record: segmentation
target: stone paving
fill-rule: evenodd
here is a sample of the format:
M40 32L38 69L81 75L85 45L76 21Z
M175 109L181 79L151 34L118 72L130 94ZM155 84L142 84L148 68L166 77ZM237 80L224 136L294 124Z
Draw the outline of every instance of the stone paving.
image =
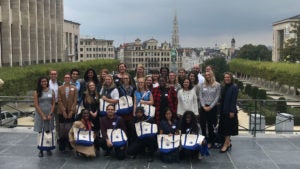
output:
M219 151L215 149L210 150L211 155L205 158L200 161L196 160L192 161L183 161L179 163L169 164L162 163L159 159L157 155L153 163L148 163L145 157L139 156L135 160L127 158L123 161L119 161L112 157L104 157L101 151L95 159L89 159L82 157L77 157L71 150L64 153L54 150L52 156L45 155L42 159L38 157L38 151L36 147L36 134L30 129L13 128L13 129L0 128L0 169L96 169L144 169L148 168L163 169L174 168L178 169L195 168L230 169L234 168L243 169L276 169L280 168L285 169L300 169L300 135L268 135L258 134L255 138L250 135L244 134L234 137L232 137L232 150L224 154L219 153Z

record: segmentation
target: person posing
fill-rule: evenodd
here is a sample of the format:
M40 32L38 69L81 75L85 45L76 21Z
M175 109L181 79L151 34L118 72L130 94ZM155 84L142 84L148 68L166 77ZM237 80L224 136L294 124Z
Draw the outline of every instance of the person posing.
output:
M197 72L193 71L192 71L188 74L188 78L189 78L194 90L195 90L197 98L198 107L199 115L201 110L200 97L200 86L202 86L198 83L198 79Z
M169 78L167 86L174 87L174 90L177 92L181 87L179 83L178 85L177 76L176 78L176 73L172 71L170 71L169 76Z
M147 75L146 78L145 82L146 84L146 90L152 91L153 87L153 83L152 76L151 75Z
M114 147L110 139L108 138L111 137L107 135L107 130L110 129L122 129L126 134L126 127L122 118L115 115L115 107L113 104L109 104L106 108L107 115L100 119L102 137L100 140L100 145L105 152L104 156L109 156L112 149L114 149L117 159L122 160L125 158L125 153L126 147L124 146L118 147Z
M169 69L168 67L161 67L160 70L160 77L164 77L166 80L167 81L168 81Z
M82 103L83 91L84 93L83 88L83 84L82 86L79 80L78 80L80 72L78 69L72 69L70 72L71 78L71 82L70 80L71 85L72 85L76 86L77 92L77 103L78 107L76 111L76 115L79 111L80 113L79 109L79 105L80 107Z
M200 90L200 102L201 106L200 117L200 124L202 132L202 133L206 138L208 143L208 147L209 149L212 145L215 139L214 128L217 124L217 104L219 100L220 94L220 85L219 83L215 81L214 73L211 71L205 73L205 81L203 85L201 85ZM208 127L208 136L206 132Z
M152 76L153 84L153 88L160 86L159 85L158 80L160 76L160 75L158 70L152 70Z
M83 129L87 131L92 131L92 128L93 124L90 120L90 115L89 110L83 109L82 108L81 112L78 117L78 120L74 122L72 127L69 132L69 141L71 145L74 149L77 155L82 155L86 157L94 157L96 156L95 149L94 145L86 146L88 145L82 145L76 144L76 141L74 137L74 130L75 128L79 129ZM95 133L94 132L92 137L96 138L95 137Z
M99 94L96 90L95 82L91 81L87 83L87 89L84 94L83 97L83 103L84 107L90 114L90 118L93 124L94 124L93 131L95 131L97 135L100 129L99 118L100 117L99 114Z
M155 115L156 123L159 124L160 119L164 118L163 117L163 114L168 106L169 109L170 108L173 113L173 117L177 117L176 113L177 103L178 103L177 98L177 94L173 86L169 87L166 84L166 79L162 77L160 77L159 80L159 86L155 88L152 89L152 93L154 101L155 111Z
M134 109L133 114L135 117L136 111L136 107L141 105L139 104L142 104L153 105L154 101L153 100L153 96L151 92L152 91L145 90L145 79L143 78L139 78L137 82L138 82L138 86L136 91L134 93Z
M135 75L134 79L136 82L138 78L145 77L145 70L143 65L142 64L138 64L136 70L136 77Z
M119 97L119 93L117 88L115 84L114 82L113 84L113 77L111 75L107 75L105 78L105 81L103 86L100 92L100 98L104 100L106 102L111 103L109 104L114 104L118 103ZM101 113L100 116L102 116ZM100 109L102 109L101 107Z
M197 119L195 115L192 111L185 111L182 117L181 121L180 130L181 134L193 134L198 135L199 133L199 128L197 124ZM180 155L181 159L188 158L186 159L197 158L201 158L201 154L199 150L190 150L182 148L180 152Z
M125 63L120 63L117 68L118 72L118 73L113 76L114 82L118 88L122 83L122 79L123 77L127 72L127 67ZM131 81L134 87L136 87L135 81L131 76Z
M128 131L131 132L132 138L132 143L128 148L127 153L131 158L135 158L137 154L144 152L145 152L146 147L148 151L147 153L148 157L147 161L150 162L154 161L153 160L154 153L157 149L157 145L156 136L151 136L142 138L138 138L137 135L135 125L137 123L142 122L144 121L149 123L154 124L155 121L154 118L148 117L144 114L144 108L142 107L137 107L136 110L136 115L133 119L131 123L131 126Z
M178 93L179 90L180 88L181 90L183 82L186 77L186 70L184 68L180 68L178 71L177 82L177 86L176 84L177 88L176 86L177 90Z
M66 145L68 145L69 144L68 139L68 133L74 121L75 114L76 110L77 100L77 90L75 86L70 84L70 76L71 75L67 74L64 77L64 85L59 87L58 90L58 105L60 129L59 133L59 149L64 152Z
M226 152L232 146L230 137L236 135L238 135L238 118L237 114L238 112L236 106L238 93L238 89L236 85L235 86L234 81L232 73L228 72L224 73L224 86L222 87L221 98L220 102L221 106L219 125L219 134L225 137L225 141L220 151L222 153Z
M97 92L99 92L101 88L100 86L100 82L99 81L95 70L91 68L90 68L87 70L86 71L84 75L84 79L85 83L83 87L84 87L83 90L84 91L86 91L88 82L92 81L93 82L95 83Z
M49 79L46 77L40 77L38 80L36 90L34 93L34 104L35 108L34 127L34 131L40 133L42 132L42 128L44 127L44 131L49 132L53 130L54 126L54 121L53 119L54 115L53 113L55 105L55 95L54 91L49 88ZM43 157L43 152L44 151L40 150L39 155L39 157ZM49 155L53 155L51 151L47 151L48 156Z
M178 99L177 114L178 117L181 118L185 111L189 111L188 110L193 112L197 115L199 115L198 110L198 106L196 93L192 86L192 84L188 78L184 78L182 86L183 88L178 91L177 95Z
M99 79L100 87L101 89L103 85L105 80L106 75L110 74L109 73L109 70L107 69L101 69L99 73Z
M180 133L179 131L180 129L180 124L176 117L174 117L172 111L168 107L164 113L163 117L159 124L159 134L166 134L170 136L177 135L181 134ZM179 162L179 149L175 149L169 153L161 153L162 161L165 162Z

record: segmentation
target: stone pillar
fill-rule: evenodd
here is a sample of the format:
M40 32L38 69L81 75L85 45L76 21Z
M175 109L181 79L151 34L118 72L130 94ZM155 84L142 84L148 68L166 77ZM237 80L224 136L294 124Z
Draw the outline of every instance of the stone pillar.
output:
M21 23L20 4L20 0L12 0L10 1L11 5L11 10L12 19L11 30L12 48L12 61L14 66L22 66L22 62L21 43Z
M51 62L57 62L57 36L56 19L56 0L51 0L50 3L50 12L51 22L50 20L51 24L51 55L52 53L51 58L52 58Z
M37 0L37 18L38 26L37 24L38 32L38 63L45 63L45 33L44 28L44 0Z
M63 21L64 23L63 14L63 0L56 0L56 19L57 35L57 60L58 62L65 61L65 59L63 49Z
M2 31L1 29L2 37L2 42L5 42L3 43L2 44L2 56L1 60L2 62L2 66L12 66L12 59L11 36L11 27L10 8L10 0L1 0L0 3L1 3L2 17Z
M50 16L50 0L44 0L44 27L45 31L44 29L45 39L45 62L47 63L51 62L51 33Z
M22 22L21 31L21 39L22 39L21 43L22 49L23 65L29 65L31 64L30 51L30 33L29 16L29 0L21 0L21 11L22 15L21 18Z
M31 64L38 64L39 57L38 56L38 40L37 31L38 33L37 26L37 0L29 0L29 4L30 28L30 58Z

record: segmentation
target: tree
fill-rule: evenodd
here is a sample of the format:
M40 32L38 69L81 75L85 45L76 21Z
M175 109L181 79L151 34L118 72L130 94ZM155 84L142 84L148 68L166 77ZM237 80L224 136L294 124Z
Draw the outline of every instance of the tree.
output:
M238 52L237 56L238 58L242 58L252 60L267 61L271 61L272 57L272 52L264 45L258 45L256 46L251 44L247 44L242 47L241 48Z
M293 33L296 36L293 38L291 38L286 41L283 48L279 49L281 54L281 56L280 61L287 62L294 62L300 61L300 39L299 41L300 35L300 19L299 21L293 24L291 24L291 29L289 32L289 33Z
M217 81L219 82L223 81L223 77L225 72L229 71L229 67L224 57L216 57L205 61L203 65L204 69L207 65L211 65L213 67L215 76Z

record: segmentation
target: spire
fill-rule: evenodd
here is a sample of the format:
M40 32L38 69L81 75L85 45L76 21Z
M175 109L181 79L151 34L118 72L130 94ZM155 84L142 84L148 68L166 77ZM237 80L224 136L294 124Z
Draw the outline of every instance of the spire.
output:
M177 13L175 10L175 13L173 22L173 26L172 41L172 47L174 48L178 48L180 47L179 42L179 33L178 24L177 17Z

